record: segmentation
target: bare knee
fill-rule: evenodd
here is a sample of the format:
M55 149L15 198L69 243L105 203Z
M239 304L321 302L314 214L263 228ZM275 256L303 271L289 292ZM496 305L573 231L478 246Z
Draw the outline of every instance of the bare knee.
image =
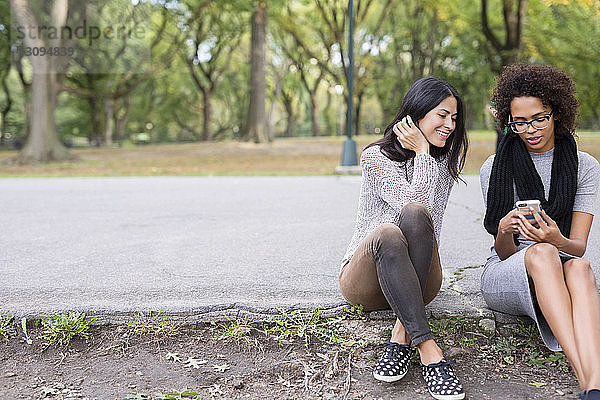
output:
M564 265L564 273L566 282L568 286L578 285L587 283L596 285L596 281L594 273L588 260L581 258L577 258L566 261Z
M528 248L525 254L525 264L528 274L534 279L541 274L547 275L548 274L560 274L562 277L562 265L560 261L558 249L554 245L547 243L537 243Z

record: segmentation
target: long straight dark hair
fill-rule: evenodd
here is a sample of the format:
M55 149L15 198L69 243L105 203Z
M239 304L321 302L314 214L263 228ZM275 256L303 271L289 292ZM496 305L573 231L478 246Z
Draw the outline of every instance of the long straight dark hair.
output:
M454 97L457 102L457 114L455 128L443 147L430 146L430 153L437 161L449 154L448 165L449 172L454 180L458 180L458 175L464 166L465 158L468 148L468 140L466 132L464 117L464 103L457 90L450 84L438 78L430 76L419 79L413 84L406 94L396 115L392 121L385 129L383 138L371 143L367 147L379 145L382 153L391 160L402 162L415 157L416 153L402 147L393 131L393 126L403 118L408 115L416 122L421 119L444 100L449 97Z

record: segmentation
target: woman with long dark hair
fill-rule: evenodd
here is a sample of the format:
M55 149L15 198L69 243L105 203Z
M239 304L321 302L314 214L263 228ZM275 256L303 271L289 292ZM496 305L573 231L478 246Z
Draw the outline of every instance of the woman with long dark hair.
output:
M445 359L430 330L424 307L438 294L442 280L442 272L438 251L438 244L443 215L451 189L463 166L468 145L465 126L463 101L454 87L436 77L426 77L415 82L405 96L398 112L386 129L383 138L369 145L361 154L362 180L355 231L343 260L339 280L341 292L350 303L363 305L366 311L391 308L397 317L391 338L373 372L374 378L387 382L397 381L406 374L412 353L411 344L417 347L422 365L422 371L430 393L436 399L463 399L465 394L450 362Z
M554 351L563 350L569 360L581 387L580 399L600 399L600 297L589 261L583 258L592 224L600 175L600 166L594 157L577 149L574 134L578 103L575 97L575 87L569 76L555 67L544 65L516 64L505 68L498 79L492 96L501 128L507 129L495 155L490 156L482 166L480 176L486 211L484 226L494 237L494 244L482 274L481 287L484 298L491 309L514 315L527 315L534 320L547 347ZM516 206L517 202L532 201L542 206L539 211L532 207L519 210Z

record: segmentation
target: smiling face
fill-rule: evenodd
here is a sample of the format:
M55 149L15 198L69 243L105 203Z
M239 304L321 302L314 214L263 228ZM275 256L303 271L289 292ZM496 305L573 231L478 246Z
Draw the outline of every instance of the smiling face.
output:
M555 141L554 124L554 116L550 115L547 126L542 129L536 129L530 123L527 127L525 131L518 134L524 142L526 147L529 152L540 153L548 151L554 148ZM543 105L541 99L536 97L525 96L523 97L516 97L510 102L510 108L513 122L528 122L539 118L541 120L552 111L549 107Z
M444 147L449 136L454 130L456 126L457 108L457 101L453 96L449 96L431 110L421 119L418 122L419 127L430 144L437 147Z

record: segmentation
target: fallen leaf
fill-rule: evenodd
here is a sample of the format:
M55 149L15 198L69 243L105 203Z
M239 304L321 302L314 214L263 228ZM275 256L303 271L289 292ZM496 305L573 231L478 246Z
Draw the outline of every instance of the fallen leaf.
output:
M221 364L223 365L213 365L213 369L217 372L225 372L225 371L230 369L230 366L226 364Z
M174 353L168 352L166 355L166 359L168 360L172 360L177 362L181 362L182 360L179 355L179 353Z
M184 366L187 367L192 367L197 369L201 367L200 366L205 364L209 361L205 360L202 360L196 359L192 357L190 357L185 361Z
M533 381L535 382L530 382L529 384L536 387L537 388L539 388L547 385L547 383L543 382L537 382Z

